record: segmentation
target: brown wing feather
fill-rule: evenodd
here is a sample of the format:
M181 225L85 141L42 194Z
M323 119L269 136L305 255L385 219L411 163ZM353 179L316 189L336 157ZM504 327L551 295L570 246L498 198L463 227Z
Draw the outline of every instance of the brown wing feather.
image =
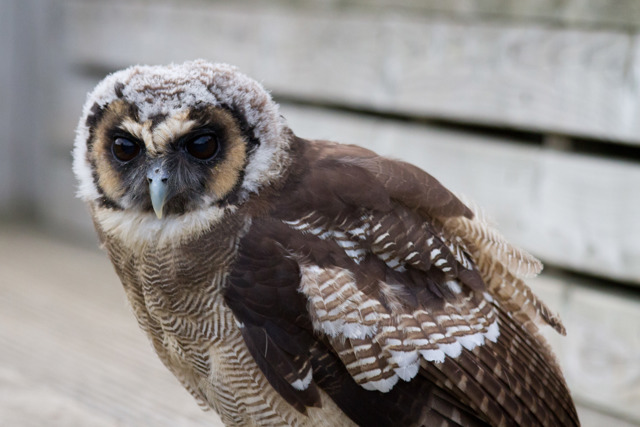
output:
M309 154L320 160L331 159L347 165L353 165L366 170L371 173L376 182L382 185L389 196L412 209L422 210L427 214L434 217L448 217L463 216L467 218L473 218L473 212L458 199L452 192L447 189L435 178L412 164L379 156L373 152L359 146L339 144L325 141L315 141L316 145L309 150Z
M569 425L578 423L572 401L551 352L531 325L534 312L544 311L539 304L528 310L526 303L503 290L525 286L494 255L458 227L464 221L473 221L473 212L431 176L410 165L374 156L372 152L358 147L296 139L292 171L277 196L270 199L267 221L255 221L247 238L256 233L260 238L246 241L245 247L269 240L277 241L277 251L300 268L295 280L289 273L285 282L272 281L272 286L290 296L292 288L306 300L306 305L291 299L285 316L269 314L273 331L308 328L320 345L305 344L290 355L296 361L308 361L314 367L311 387L322 387L351 418L367 425L368 415L353 407L352 398L379 399L380 406L399 398L415 407L407 424L422 425L428 420L458 425L488 422L493 425L534 424L552 425L559 420ZM285 362L261 366L276 389L302 377L301 365ZM264 310L258 285L229 304L244 322L253 317L246 313ZM305 401L295 391L288 401ZM414 394L403 392L410 386L421 392ZM348 393L340 390L335 381L343 382ZM252 270L248 264L237 271ZM276 346L282 337L271 340Z
M501 236L482 221L472 220L465 218L456 217L444 219L443 224L447 233L459 236L472 255L490 291L498 300L507 305L514 314L522 316L524 325L535 335L538 329L534 322L540 320L556 329L560 334L565 335L566 331L561 321L530 289L518 276L518 273L537 273L542 269L541 264L524 251L520 251L506 244Z

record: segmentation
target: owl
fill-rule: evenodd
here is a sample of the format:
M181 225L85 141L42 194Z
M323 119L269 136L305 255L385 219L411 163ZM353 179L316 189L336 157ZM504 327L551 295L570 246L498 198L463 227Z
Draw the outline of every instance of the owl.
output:
M513 247L468 206L429 174L411 164L386 158L358 146L302 139L292 132L267 90L232 66L200 60L166 66L136 66L108 75L87 97L74 144L74 171L79 182L79 195L88 205L97 234L118 275L140 327L147 334L160 359L205 409L214 408L226 425L362 426L566 426L579 424L572 399L556 359L537 328L548 324L564 335L562 323L529 289L522 278L538 273L542 264L526 253Z

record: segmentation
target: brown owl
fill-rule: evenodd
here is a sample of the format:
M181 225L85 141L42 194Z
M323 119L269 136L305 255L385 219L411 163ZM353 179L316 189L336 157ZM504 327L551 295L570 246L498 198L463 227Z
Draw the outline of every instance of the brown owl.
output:
M556 360L537 329L545 323L564 333L562 324L531 291L521 278L539 272L540 262L513 247L433 177L411 164L385 158L361 147L299 138L288 128L275 103L260 84L227 65L195 61L180 65L131 67L108 76L89 94L77 131L73 167L79 182L79 194L88 204L98 234L116 270L141 328L146 332L161 360L203 406L215 409L227 425L313 425L434 426L579 425L574 405Z

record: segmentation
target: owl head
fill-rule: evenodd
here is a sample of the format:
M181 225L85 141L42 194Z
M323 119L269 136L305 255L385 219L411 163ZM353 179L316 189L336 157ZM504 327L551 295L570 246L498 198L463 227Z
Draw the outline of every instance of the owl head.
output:
M233 209L262 187L279 177L286 166L290 132L279 114L277 105L259 83L240 73L232 66L198 60L178 65L160 66L135 66L109 75L88 95L78 127L74 150L74 171L79 182L79 196L88 202L97 221L106 231L141 226L157 229L170 228L178 218L180 223L203 228L226 209ZM119 220L118 212L128 214Z

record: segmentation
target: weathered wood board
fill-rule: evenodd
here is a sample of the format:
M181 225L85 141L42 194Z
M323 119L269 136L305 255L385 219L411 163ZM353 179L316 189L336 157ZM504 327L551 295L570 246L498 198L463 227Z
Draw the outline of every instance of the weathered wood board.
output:
M146 1L128 2L67 2L64 8L64 43L70 64L116 68L135 63L161 63L202 57L236 64L245 72L263 81L274 93L316 102L336 103L388 112L590 137L636 144L640 142L640 90L637 82L640 59L631 33L605 29L578 29L504 22L458 21L425 15L378 14L374 11L324 8L312 11L257 2L235 4L223 3L182 2L180 9L164 3L151 8Z
M3 59L0 68L0 204L6 201L9 205L6 210L15 215L26 215L36 216L32 205L34 200L40 196L40 191L47 191L39 185L47 180L43 171L46 164L46 148L49 137L46 132L49 124L49 111L54 101L50 95L56 81L51 74L51 57L55 55L45 42L49 40L49 13L54 7L53 2L46 0L0 0L0 53ZM0 205L0 211L5 210Z
M277 2L284 6L311 9L330 9L344 10L345 8L373 10L378 14L413 15L437 16L449 19L523 22L580 27L635 29L640 28L640 3L634 0L598 0L594 1L584 0L484 0L480 1L466 0L307 0L302 2L289 0L272 0L271 3ZM256 0L236 0L236 2L252 3Z
M399 7L403 7L413 12L421 12L425 14L437 12L445 13L452 18L483 19L544 22L568 26L631 28L638 28L640 24L640 4L633 0L599 0L595 1L585 0L484 0L480 1L466 0L373 0L375 6L385 6L390 9ZM367 0L343 0L344 4L358 3L363 6L372 4Z
M574 278L550 275L543 275L529 282L533 290L555 311L559 312L567 330L567 337L561 337L550 328L544 328L543 333L548 338L558 357L568 383L577 402L615 415L631 424L640 423L640 338L640 299L637 294L610 290L605 287L592 285ZM617 426L622 424L600 421L594 425L607 425Z

